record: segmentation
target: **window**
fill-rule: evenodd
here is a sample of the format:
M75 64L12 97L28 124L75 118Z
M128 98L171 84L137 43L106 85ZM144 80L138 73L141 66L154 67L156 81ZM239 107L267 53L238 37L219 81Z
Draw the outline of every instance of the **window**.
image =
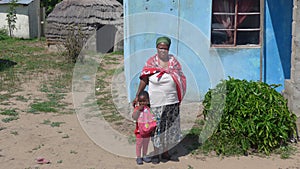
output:
M212 11L211 39L212 46L217 47L227 47L238 46L243 45L256 46L260 44L260 34L261 28L260 17L260 0L213 0Z

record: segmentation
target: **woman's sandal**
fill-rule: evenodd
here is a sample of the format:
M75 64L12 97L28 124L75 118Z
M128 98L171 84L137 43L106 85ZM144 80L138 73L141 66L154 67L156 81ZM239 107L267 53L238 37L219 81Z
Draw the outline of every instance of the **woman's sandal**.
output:
M169 160L171 159L171 157L168 152L166 152L162 154L162 159Z
M157 164L160 163L160 160L158 155L154 155L156 156L153 156L151 160L153 164Z

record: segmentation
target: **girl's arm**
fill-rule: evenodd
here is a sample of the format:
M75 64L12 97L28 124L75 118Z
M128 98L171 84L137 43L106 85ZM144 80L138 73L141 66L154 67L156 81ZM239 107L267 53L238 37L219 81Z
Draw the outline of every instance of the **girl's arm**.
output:
M136 107L133 112L132 114L132 118L136 121L140 115L141 111L140 112L139 108Z
M133 112L132 117L135 121L139 118L141 111L142 113L144 109L144 105L140 105L135 107Z

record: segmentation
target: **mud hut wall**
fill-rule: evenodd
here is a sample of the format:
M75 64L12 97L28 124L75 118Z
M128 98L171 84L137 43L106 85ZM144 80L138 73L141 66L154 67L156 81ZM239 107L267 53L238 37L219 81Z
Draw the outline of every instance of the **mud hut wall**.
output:
M78 28L88 37L92 36L101 26L106 25L115 25L118 30L123 27L123 18L121 17L123 14L123 9L121 4L115 1L110 1L106 0L102 1L99 5L99 1L93 0L86 1L66 0L56 5L56 6L52 13L50 13L47 19L46 33L46 37L48 45L59 43L63 42L70 29L67 29L71 27L76 30L76 26ZM113 41L120 41L121 37L123 40L123 31L118 31L115 33L120 33L122 34L113 36L119 39ZM118 48L124 49L119 45Z

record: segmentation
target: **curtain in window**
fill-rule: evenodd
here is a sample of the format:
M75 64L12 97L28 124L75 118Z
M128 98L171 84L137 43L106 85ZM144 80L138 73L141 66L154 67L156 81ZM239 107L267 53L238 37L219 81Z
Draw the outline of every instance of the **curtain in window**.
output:
M235 16L235 9L236 1L238 1L237 6L238 4L238 12L247 12L252 8L254 0L214 0L213 3L213 12L227 13L225 14L220 14L214 15L219 23L223 25L224 28L229 29L233 29L235 21L234 22ZM233 41L233 31L231 30L227 30L226 32L228 37L228 42L226 43L232 43ZM237 18L236 26L237 26L243 22L247 16L248 15L242 15Z
M256 0L238 0L238 12L242 13L246 12L250 12L248 11L251 10L254 4L254 1ZM237 26L243 22L247 16L248 15L240 15L237 20Z

